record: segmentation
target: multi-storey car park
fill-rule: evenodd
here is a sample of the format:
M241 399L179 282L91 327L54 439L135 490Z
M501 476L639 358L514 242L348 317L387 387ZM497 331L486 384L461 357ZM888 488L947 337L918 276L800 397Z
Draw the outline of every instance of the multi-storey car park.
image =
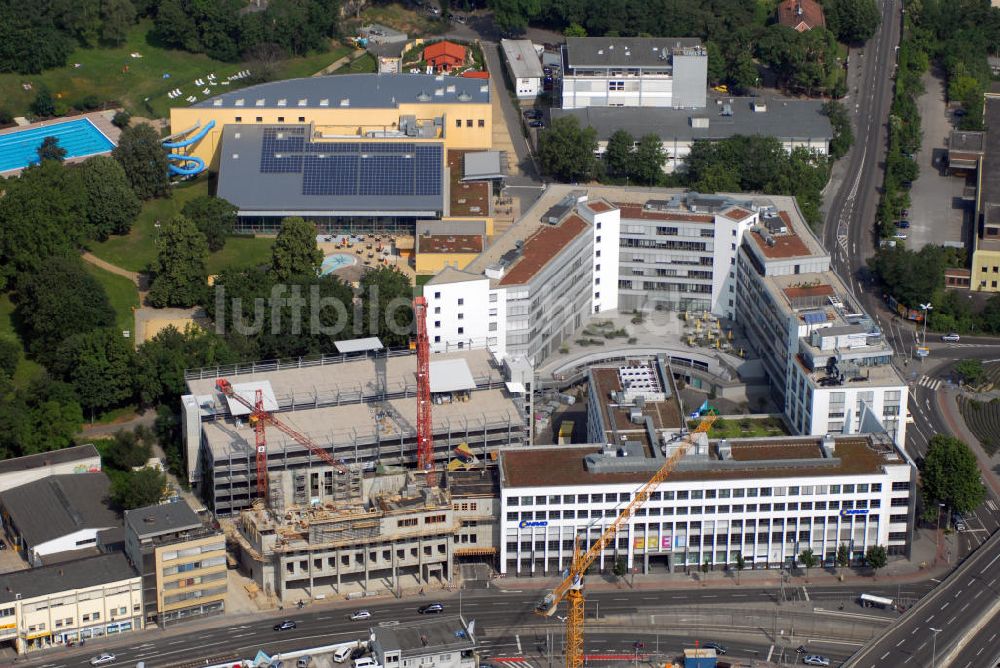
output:
M600 558L601 570L623 557L634 573L733 564L741 554L751 569L789 566L807 547L826 563L832 563L841 544L847 547L853 560L860 560L869 546L882 545L893 554L908 554L915 503L916 465L877 427L873 432L855 436L752 438L712 441L701 435L671 475L657 489ZM662 358L589 371L588 439L597 446L509 448L500 453L500 571L519 575L549 575L561 572L569 565L577 537L586 546L595 541L637 491L681 444L684 418L668 366Z
M189 371L187 381L189 393L182 398L183 430L189 481L199 484L203 497L218 516L231 515L249 507L256 494L255 432L246 420L248 411L237 402L227 400L216 388L218 378L230 380L236 392L254 402L256 390L261 389L265 408L352 469L349 475L340 474L296 441L275 429L266 432L269 503L282 505L343 500L358 494L365 471L374 471L378 465L410 464L416 460L416 355L407 350L388 353L332 356L305 363L293 362L286 367L276 362ZM435 455L442 465L455 458L454 449L464 443L475 456L483 459L499 447L527 442L524 390L506 382L505 373L488 349L476 348L435 356L430 367Z

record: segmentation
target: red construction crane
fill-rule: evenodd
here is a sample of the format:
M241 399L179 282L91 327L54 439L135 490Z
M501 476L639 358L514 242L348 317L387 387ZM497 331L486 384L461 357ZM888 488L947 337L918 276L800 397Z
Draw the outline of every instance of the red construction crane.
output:
M426 324L427 300L421 296L414 299L414 309L416 325L417 381L417 459L418 469L426 472L426 484L431 487L435 485L435 478L433 454L432 417L432 406L430 388L429 365L430 350Z
M266 442L265 437L265 425L273 426L307 448L325 462L343 474L348 473L349 469L342 463L337 461L324 449L307 436L285 424L264 409L263 392L258 388L255 393L255 402L253 403L236 392L229 381L225 379L219 379L216 384L217 389L227 397L240 403L250 411L249 421L254 426L255 436L257 475L257 496L266 499L268 486Z

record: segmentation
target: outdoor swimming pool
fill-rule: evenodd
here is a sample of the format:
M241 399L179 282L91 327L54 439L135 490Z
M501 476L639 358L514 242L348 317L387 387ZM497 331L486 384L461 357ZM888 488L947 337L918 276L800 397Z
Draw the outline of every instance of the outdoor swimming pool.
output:
M321 275L326 275L338 270L355 264L358 260L353 255L345 253L335 253L325 257L321 266Z
M11 170L23 168L37 162L37 150L45 138L51 136L58 138L60 147L67 151L67 158L82 157L110 151L115 147L114 143L97 128L89 119L82 118L41 127L30 127L0 135L0 173Z

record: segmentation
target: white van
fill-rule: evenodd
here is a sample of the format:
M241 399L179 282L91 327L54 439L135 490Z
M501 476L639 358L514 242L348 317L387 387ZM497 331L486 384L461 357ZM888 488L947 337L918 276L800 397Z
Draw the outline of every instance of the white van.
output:
M344 663L350 656L352 652L356 649L357 645L348 645L338 648L333 655L333 658L336 663Z
M360 657L362 658L355 659L353 664L353 668L382 668L375 660L369 657Z

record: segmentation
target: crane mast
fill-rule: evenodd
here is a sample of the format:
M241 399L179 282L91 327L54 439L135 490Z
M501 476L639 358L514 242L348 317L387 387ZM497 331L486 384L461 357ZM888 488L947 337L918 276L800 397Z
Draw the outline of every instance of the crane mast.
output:
M427 301L423 296L414 298L414 309L416 329L417 375L417 459L418 470L425 472L427 485L433 487L436 480L433 457L432 406L430 387L429 368L430 349L426 323Z
M554 614L560 602L566 600L568 604L566 620L566 668L582 668L584 661L584 573L600 556L609 543L614 540L617 534L646 502L657 486L669 477L693 443L698 434L707 432L718 417L713 413L705 416L699 425L667 459L651 478L635 493L634 497L602 534L586 551L581 550L580 537L576 537L573 556L568 576L551 591L536 607L536 614L547 616Z

